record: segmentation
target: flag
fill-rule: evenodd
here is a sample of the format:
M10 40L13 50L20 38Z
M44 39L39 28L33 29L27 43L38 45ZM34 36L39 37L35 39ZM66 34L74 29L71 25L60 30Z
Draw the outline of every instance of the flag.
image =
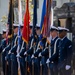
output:
M8 19L8 26L9 30L8 35L11 36L12 34L12 29L14 18L14 13L13 4L13 0L10 0L9 6L9 10Z
M48 36L49 38L50 34L50 28L53 24L53 1L51 0L47 0L47 30L46 28L47 32L46 36Z
M52 0L44 0L43 4L42 13L41 21L40 26L41 34L45 37L49 37L50 33L50 26L54 24L52 24L53 22L53 18L51 8L52 10Z
M45 32L47 37L51 36L50 35L50 26L53 25L53 17L52 10L53 12L52 5L52 0L47 0L47 9L46 13L47 21L46 26L47 24L46 28L46 32Z
M46 0L44 0L43 3L42 12L41 21L40 25L41 35L43 35L44 27L45 22L46 24Z
M22 9L21 4L21 0L18 0L18 13L19 17L18 15L19 20L18 33L18 45L17 52L17 56L19 56L19 54L21 46L21 34L22 36L21 31L22 19ZM20 66L19 58L17 58L18 66L18 75L21 75Z
M24 17L24 24L22 36L23 40L28 44L29 38L29 7L28 9L29 5L29 0L27 0L26 3L26 11Z
M33 37L34 37L36 30L35 32L35 28L37 23L37 0L34 0L34 4L33 15Z
M13 33L13 27L14 17L14 13L13 4L13 0L10 0L9 6L9 10L8 19L8 24L7 22L8 28L8 33L9 37L11 37Z

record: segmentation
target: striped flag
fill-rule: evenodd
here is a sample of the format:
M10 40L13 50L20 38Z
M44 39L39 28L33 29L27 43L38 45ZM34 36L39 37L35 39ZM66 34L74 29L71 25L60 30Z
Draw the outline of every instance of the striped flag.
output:
M41 34L45 37L49 37L50 33L50 26L53 25L53 14L52 10L53 12L52 4L52 0L44 0L43 5L42 11L41 24L40 23Z
M46 29L47 31L46 34L47 32L46 36L49 37L50 35L50 26L54 25L53 24L53 1L51 0L47 0L47 14L46 12L47 18L47 24Z
M46 22L46 0L44 0L42 9L42 13L40 26L41 33L43 36L44 28L45 28L44 25Z

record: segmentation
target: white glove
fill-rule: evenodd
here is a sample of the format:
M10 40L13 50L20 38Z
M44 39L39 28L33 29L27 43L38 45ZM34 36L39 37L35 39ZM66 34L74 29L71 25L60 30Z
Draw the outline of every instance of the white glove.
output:
M2 52L6 51L5 50L5 48L4 48Z
M47 59L46 63L47 65L50 61L51 60Z
M11 51L9 51L8 54L11 54Z
M65 68L67 70L68 70L72 67L70 65L66 65Z
M39 57L41 57L42 56L40 52L38 56Z
M34 55L32 55L31 58L34 58Z
M23 54L26 55L28 53L26 52Z
M20 57L19 52L16 56L16 57Z

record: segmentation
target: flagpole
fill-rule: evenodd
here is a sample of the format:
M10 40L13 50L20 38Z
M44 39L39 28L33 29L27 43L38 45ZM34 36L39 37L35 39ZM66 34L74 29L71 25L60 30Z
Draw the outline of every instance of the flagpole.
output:
M34 2L33 15L33 40L35 37L36 33L35 29L37 22L37 0L33 0ZM32 75L34 75L34 68L35 64L34 66L34 60L32 60ZM34 44L34 48L33 53L35 52L35 48L36 44Z
M21 6L21 0L18 0L18 12L19 18L19 22L18 35L18 43L17 54L18 56L20 49L20 39L21 37L19 33L21 33L20 28L20 27L22 24L22 6L21 8L22 4ZM18 68L18 75L21 75L20 65L19 58L17 56Z
M49 18L50 22L49 20L50 24L49 22L50 26L50 28L53 24L53 0L51 0L47 3L48 5L48 10L49 8L49 2L50 4L50 14L49 12L50 16ZM51 46L49 44L49 58L51 58L51 47L50 49ZM47 63L48 71L48 75L50 75L50 70L49 63Z
M21 0L18 0L18 8L19 20L19 25L22 25L22 7Z

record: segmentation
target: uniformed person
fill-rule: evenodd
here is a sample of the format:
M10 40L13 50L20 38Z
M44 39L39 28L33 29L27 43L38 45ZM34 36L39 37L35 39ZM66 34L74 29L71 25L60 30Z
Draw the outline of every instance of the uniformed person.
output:
M6 47L5 51L7 54L5 58L6 59L7 70L8 69L7 75L13 75L14 74L14 75L16 74L17 75L17 63L15 64L15 69L13 65L13 63L16 61L16 58L14 53L17 53L15 52L17 48L16 44L17 45L17 32L18 32L18 25L17 24L13 24L13 31L14 31L14 35L11 37L12 38L12 41L9 43L9 45ZM14 58L15 58L15 59ZM16 69L16 70L15 70ZM16 72L15 72L16 71Z
M24 40L23 41L21 34L22 36L23 25L22 24L20 30L21 28L21 33L19 41L20 41L19 44L20 42L19 48L19 52L18 50L17 56L19 60L18 61L18 68L20 65L20 69L19 70L21 75L25 75L25 71L26 73L25 68L25 60L24 53L26 50L26 44Z
M11 75L18 75L18 65L16 56L17 54L18 41L18 26L20 25L16 24L13 24L14 28L14 35L12 41L11 50L10 48L9 54L12 54L10 55L11 63ZM15 66L14 67L14 65L15 65Z
M39 50L40 48L39 48L39 45L40 45L40 26L38 24L36 25L36 34L37 34L38 38L37 38L37 42L36 42L36 49L31 58L32 58L33 61L34 62L34 75L39 75L40 74L40 61L38 57L38 51L41 51ZM38 50L38 51L37 50Z
M25 74L30 75L31 74L32 75L32 63L31 58L31 54L27 53L29 52L27 51L26 50L24 54L25 56L25 65L26 63L25 70ZM29 40L27 48L28 51L30 48L32 48L33 39L32 41L33 38L33 35L32 30L33 26L34 25L30 24L30 33ZM30 51L30 53L31 53L31 52Z
M41 41L43 45L42 51L40 52L38 56L41 57L40 66L40 74L45 75L47 75L47 70L46 61L48 58L48 52L49 54L48 50L47 46L48 48L48 42L47 37L43 37ZM45 49L47 51L45 55Z
M2 50L7 46L6 37L6 29L3 29L2 34L2 38L1 47L2 47L0 51L1 53L2 52L2 58L2 62L3 70L4 75L5 75L5 58L6 54L7 53L1 51L4 51Z
M59 43L59 52L58 63L59 75L71 75L71 64L72 50L72 43L67 37L67 32L70 31L66 28L62 27L58 27L59 33L60 42Z
M31 71L30 71L32 74L33 75L33 73L36 74L36 72L34 70L36 70L35 67L36 63L35 65L36 60L35 59L31 59L32 54L35 53L39 40L38 36L39 34L37 36L37 31L38 31L36 26L35 31L34 37L32 34L31 38L30 42L31 40L30 44L31 44L29 48L25 53L27 54L27 59L29 60L27 60L29 65L31 69ZM33 67L34 69L33 71ZM31 65L31 63L32 63L32 64ZM34 67L33 66L34 64Z
M49 63L50 65L50 74L53 75L58 75L58 71L57 67L58 61L58 46L59 42L58 33L58 28L54 26L51 26L50 31L50 35L52 36L51 43L51 48L49 54L50 54L49 59L48 58L46 63Z

